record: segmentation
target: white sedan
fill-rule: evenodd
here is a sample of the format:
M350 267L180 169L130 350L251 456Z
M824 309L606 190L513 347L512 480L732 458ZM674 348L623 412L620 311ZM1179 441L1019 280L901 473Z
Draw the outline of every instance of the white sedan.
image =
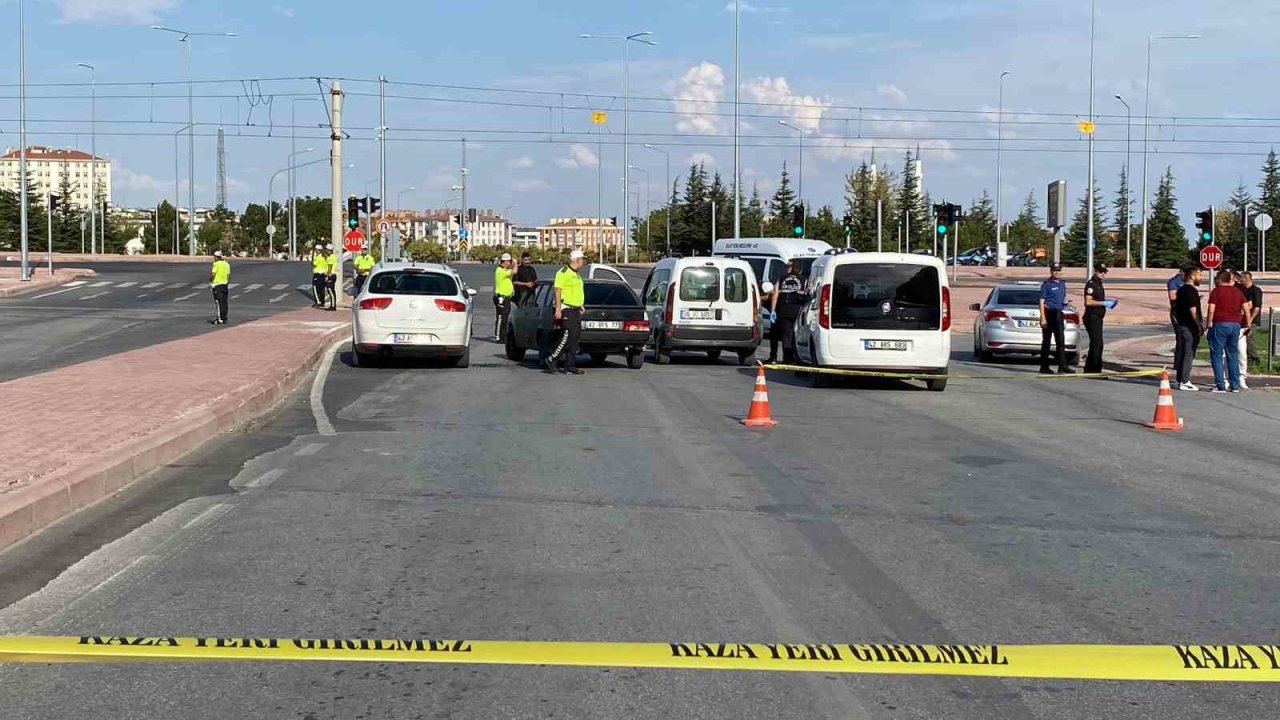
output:
M402 356L450 358L455 367L469 367L475 290L467 287L454 270L446 265L423 263L387 262L375 266L362 290L353 302L353 356L355 366L368 366L385 357Z

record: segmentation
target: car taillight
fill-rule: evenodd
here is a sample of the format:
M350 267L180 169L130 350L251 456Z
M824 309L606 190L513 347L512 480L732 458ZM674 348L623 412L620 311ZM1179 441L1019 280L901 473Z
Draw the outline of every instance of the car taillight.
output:
M441 310L447 312L465 312L467 308L466 304L460 301L449 299L436 299L435 302L436 306Z
M366 310L375 310L386 309L392 302L392 297L374 297L362 300L359 304L359 309Z
M942 307L941 330L946 331L950 330L952 322L952 306L951 295L949 287L941 287L942 295Z
M819 303L819 326L825 329L830 329L831 325L831 300L832 286L829 284L825 284L821 287Z
M1080 323L1080 316L1076 313L1065 313L1064 318L1067 323L1078 324Z
M674 311L674 302L676 286L674 282L668 286L668 290L665 302L664 315L664 323L669 326L673 323Z
M1009 318L1005 311L997 310L989 310L984 313L983 319L985 323L995 320L1005 320Z
M629 320L623 322L622 330L625 332L644 332L646 333L650 331L650 323L646 320Z

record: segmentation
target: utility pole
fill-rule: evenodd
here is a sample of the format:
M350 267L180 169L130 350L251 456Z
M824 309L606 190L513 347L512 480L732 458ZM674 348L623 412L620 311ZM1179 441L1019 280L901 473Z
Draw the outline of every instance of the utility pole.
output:
M740 24L741 0L734 0L734 67L733 71L734 91L734 178L733 182L734 200L734 213L733 236L735 240L740 239L741 191L739 184L741 179L740 158L739 82ZM670 182L668 178L666 192L670 191ZM668 225L668 256L669 254L669 223ZM667 213L669 219L670 209L669 203ZM669 175L669 159L668 161L668 177Z
M462 211L460 217L460 235L462 242L466 242L469 249L470 243L469 232L467 228L468 213L467 200L467 180L468 172L466 154L466 140L464 136L461 140L462 144L462 164L461 171L462 179L461 183L462 187L461 194ZM465 251L460 253L460 258L465 259L467 255Z
M52 204L52 198L56 197L46 190L45 199L46 213L47 243L47 262L49 277L53 278L53 257Z
M1090 57L1088 158L1087 219L1088 224L1087 239L1087 254L1085 274L1086 280L1093 273L1095 238L1094 227L1095 211L1094 176L1094 139L1095 123L1094 105L1095 99L1094 87L1095 71L1094 54L1096 23L1096 0L1091 1L1091 24Z
M331 114L331 242L339 258L335 286L336 304L341 305L343 301L343 264L340 259L343 248L344 225L342 215L342 172L343 168L342 153L342 125L341 116L344 96L339 81L334 80L330 89L332 107Z
M25 67L25 0L18 0L19 60L19 133L20 217L20 280L29 282L32 278L29 263L29 238L27 156L26 122Z
M877 199L877 214L876 218L877 226L877 252L882 252L883 250L882 236L883 224L883 199Z
M380 209L380 227L386 220L385 216L386 210L386 163L385 144L387 131L385 113L385 90L386 80L385 76L379 76L379 97L380 101L379 114L379 129L378 133L379 149L379 176L380 192L379 197L383 203ZM386 261L387 240L384 233L380 233L380 246L379 261ZM372 240L372 234L369 235L370 241Z

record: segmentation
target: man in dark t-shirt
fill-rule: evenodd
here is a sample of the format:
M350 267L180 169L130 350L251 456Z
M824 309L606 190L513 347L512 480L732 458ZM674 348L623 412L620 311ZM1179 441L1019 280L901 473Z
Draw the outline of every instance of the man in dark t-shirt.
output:
M1193 362L1202 335L1203 321L1200 297L1198 286L1201 280L1201 272L1199 268L1189 268L1183 274L1183 281L1176 290L1172 308L1172 312L1176 336L1175 353L1175 379L1179 389L1185 391L1199 391L1198 387L1191 383L1191 374Z
M532 293L537 281L537 274L532 262L530 253L526 252L521 255L520 264L513 277L513 282L515 289L513 300L515 305L520 305L526 296Z
M1246 319L1245 326L1248 330L1247 339L1247 361L1257 363L1261 359L1254 338L1256 332L1255 327L1260 329L1263 303L1263 290L1255 283L1251 272L1243 272L1241 278L1241 285L1246 297L1250 304L1252 317Z

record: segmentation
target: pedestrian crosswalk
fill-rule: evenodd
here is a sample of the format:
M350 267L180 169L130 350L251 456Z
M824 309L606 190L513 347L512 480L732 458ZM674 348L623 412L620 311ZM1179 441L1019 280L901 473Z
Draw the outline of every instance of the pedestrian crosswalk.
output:
M113 297L135 301L167 301L173 303L188 303L208 294L208 282L176 282L168 283L157 281L143 282L139 280L78 280L65 283L55 289L28 297L28 301L60 296L57 300L89 301L103 298L107 302L113 301ZM229 283L228 288L236 292L229 297L252 303L276 304L293 297L302 300L311 300L311 284L271 283Z

